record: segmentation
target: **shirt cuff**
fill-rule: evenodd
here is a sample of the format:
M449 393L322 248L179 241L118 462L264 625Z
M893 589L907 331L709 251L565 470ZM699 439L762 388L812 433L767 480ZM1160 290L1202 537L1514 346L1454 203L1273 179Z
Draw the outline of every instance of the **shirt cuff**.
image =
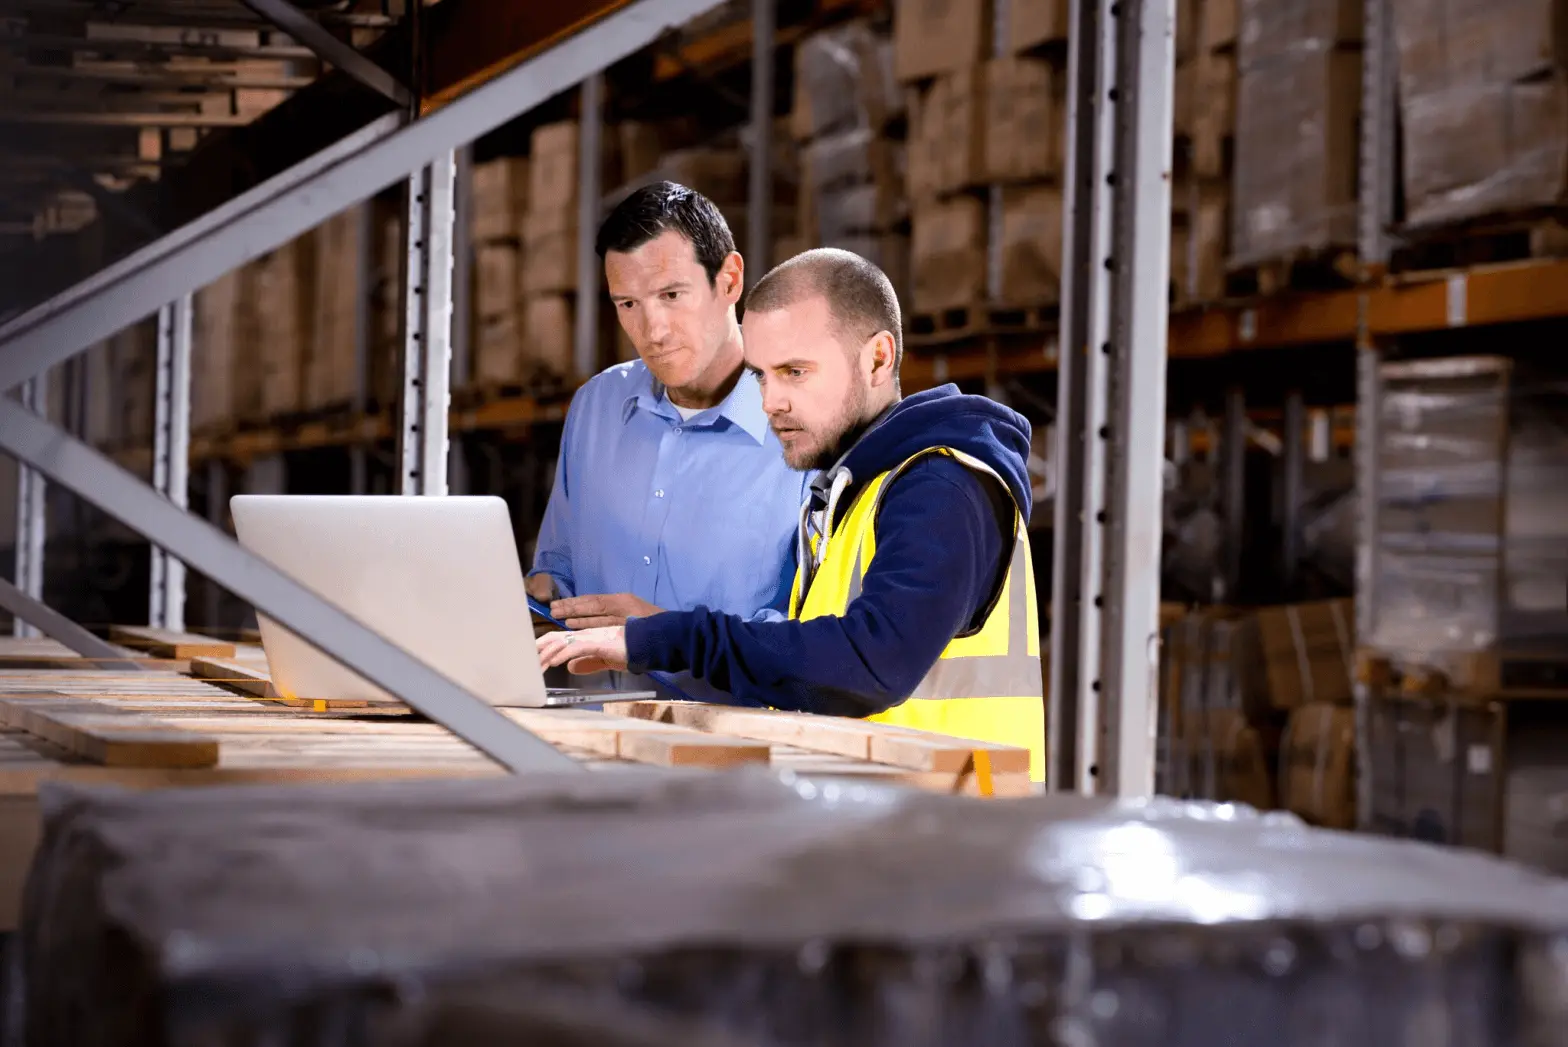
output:
M687 670L684 648L690 627L690 612L665 612L641 618L628 618L625 624L625 639L629 672L641 674L651 671L678 672Z

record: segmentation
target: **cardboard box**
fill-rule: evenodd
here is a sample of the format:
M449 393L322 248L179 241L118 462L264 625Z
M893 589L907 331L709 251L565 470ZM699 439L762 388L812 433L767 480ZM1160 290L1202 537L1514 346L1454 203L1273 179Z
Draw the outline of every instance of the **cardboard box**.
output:
M911 258L914 312L930 312L969 305L984 300L986 287L986 209L980 200L965 197L917 206L912 223Z
M978 65L937 79L918 104L919 125L915 132L918 144L912 145L909 160L911 198L919 200L985 183L986 66Z
M1238 40L1238 30L1239 0L1203 0L1199 17L1200 26L1198 44L1200 51L1212 52L1235 48Z
M236 344L236 319L240 304L241 279L239 270L230 270L194 294L193 344L200 349L193 356L191 371L191 404L190 424L193 434L225 429L234 421L234 392Z
M1178 140L1192 136L1195 109L1196 77L1196 69L1193 62L1178 63L1175 69L1173 84L1173 133Z
M1290 714L1281 743L1280 760L1280 801L1282 806L1314 825L1337 829L1352 829L1356 823L1354 710L1345 706L1313 704L1300 706Z
M1364 13L1362 0L1241 0L1239 11L1239 48L1243 64L1247 65L1304 50L1320 51L1359 45L1363 39Z
M1068 39L1071 5L1070 0L1010 0L1008 15L1008 51L1014 53L1047 43L1064 42Z
M896 186L874 183L863 183L816 195L811 212L815 223L805 231L815 242L830 244L848 236L882 232L891 228L907 215L907 202Z
M1248 66L1244 43L1238 96L1231 266L1247 266L1304 253L1354 246L1357 236L1356 212L1361 81L1360 53L1303 48Z
M904 97L894 73L894 41L875 32L867 22L860 20L809 35L795 49L795 87L790 126L792 135L802 141L851 130L865 129L877 132L904 109Z
M900 82L917 81L977 65L991 54L993 15L990 0L896 0L894 20L894 61L896 76Z
M637 121L625 121L616 125L615 132L617 136L621 158L621 168L619 182L623 184L636 180L656 169L667 148L664 134L660 126L654 123Z
M579 129L576 121L564 121L540 126L532 133L528 195L529 209L534 212L548 212L576 207L578 176Z
M1401 97L1411 99L1460 87L1489 86L1544 79L1568 64L1568 41L1560 37L1554 42L1554 30L1568 37L1568 5L1561 0L1404 0L1391 6Z
M1001 235L1002 269L1000 295L1003 302L1010 304L1035 304L1055 302L1059 299L1063 240L1061 192L1056 188L1049 186L1011 188L1004 190Z
M748 159L739 149L691 148L668 152L660 159L658 167L667 179L687 187L701 194L720 206L747 202Z
M477 318L472 328L472 350L469 380L475 386L516 384L525 378L521 367L522 359L521 302L518 307L506 312Z
M361 204L331 218L308 236L314 255L314 283L305 358L301 408L305 410L332 408L351 404L357 390L356 349L358 343L359 297L361 292L359 236Z
M803 147L801 153L801 175L804 194L821 193L872 182L890 193L904 184L906 160L904 143L886 138L868 129L863 128L842 132L814 140Z
M1352 685L1355 650L1354 606L1351 600L1328 600L1285 605L1261 609L1252 616L1248 629L1249 648L1243 661L1242 683L1245 690L1258 698L1259 716L1271 711L1286 711L1309 704L1350 705L1353 699Z
M524 245L522 287L530 295L575 291L577 284L577 263L578 239L575 223L557 228L553 222L541 222L538 227L530 227Z
M476 316L482 320L512 314L518 310L523 295L522 248L508 244L487 244L476 248L473 270L474 282L474 303Z
M1051 64L1042 58L1006 57L987 63L985 78L986 125L984 129L984 167L990 178L1001 181L1024 181L1060 175L1062 165L1064 132L1061 115L1065 108L1064 85Z
M474 242L479 243L519 237L521 217L527 210L530 174L528 159L521 157L504 157L474 165L472 173L472 227Z
M1260 810L1274 809L1276 801L1270 757L1263 734L1234 709L1214 708L1185 722L1183 734L1185 754L1188 766L1186 779L1190 795L1220 802L1243 803Z
M534 295L526 301L524 309L523 356L525 366L535 368L547 375L563 377L574 374L574 315L570 299L563 295Z
M1404 177L1407 224L1413 227L1435 226L1468 219L1553 205L1564 200L1568 181L1568 96L1561 78L1533 82L1467 86L1411 98L1402 104L1404 131Z

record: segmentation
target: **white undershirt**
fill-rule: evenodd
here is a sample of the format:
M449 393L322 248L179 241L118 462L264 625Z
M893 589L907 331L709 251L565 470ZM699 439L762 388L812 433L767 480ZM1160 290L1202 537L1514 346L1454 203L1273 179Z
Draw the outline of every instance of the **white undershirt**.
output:
M681 416L683 420L688 421L696 415L707 409L701 407L695 408L683 407L671 401L671 406L673 406Z

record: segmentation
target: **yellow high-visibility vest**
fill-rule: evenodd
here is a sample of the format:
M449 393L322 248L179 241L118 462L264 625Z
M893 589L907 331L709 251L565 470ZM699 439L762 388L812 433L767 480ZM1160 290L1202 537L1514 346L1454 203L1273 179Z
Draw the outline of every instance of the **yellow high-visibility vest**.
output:
M907 700L867 719L974 740L1029 748L1031 780L1045 780L1045 715L1036 598L1026 521L1014 503L1015 536L1010 567L980 628L955 637ZM836 525L827 521L827 548L805 594L801 592L805 565L798 565L790 601L790 618L802 621L824 616L843 616L856 596L876 553L876 520L885 491L896 477L927 454L946 454L1010 490L990 466L953 448L939 447L922 451L868 482Z

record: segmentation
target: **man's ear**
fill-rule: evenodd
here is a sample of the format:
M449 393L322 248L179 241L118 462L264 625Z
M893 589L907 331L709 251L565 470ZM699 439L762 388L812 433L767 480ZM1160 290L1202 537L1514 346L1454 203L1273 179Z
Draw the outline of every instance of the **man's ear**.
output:
M728 304L737 304L744 289L744 259L738 251L732 251L725 258L716 277L716 289Z
M876 387L884 383L896 383L897 377L894 368L896 356L896 346L892 335L886 331L880 331L869 339L867 345L870 367L869 377L871 386Z

